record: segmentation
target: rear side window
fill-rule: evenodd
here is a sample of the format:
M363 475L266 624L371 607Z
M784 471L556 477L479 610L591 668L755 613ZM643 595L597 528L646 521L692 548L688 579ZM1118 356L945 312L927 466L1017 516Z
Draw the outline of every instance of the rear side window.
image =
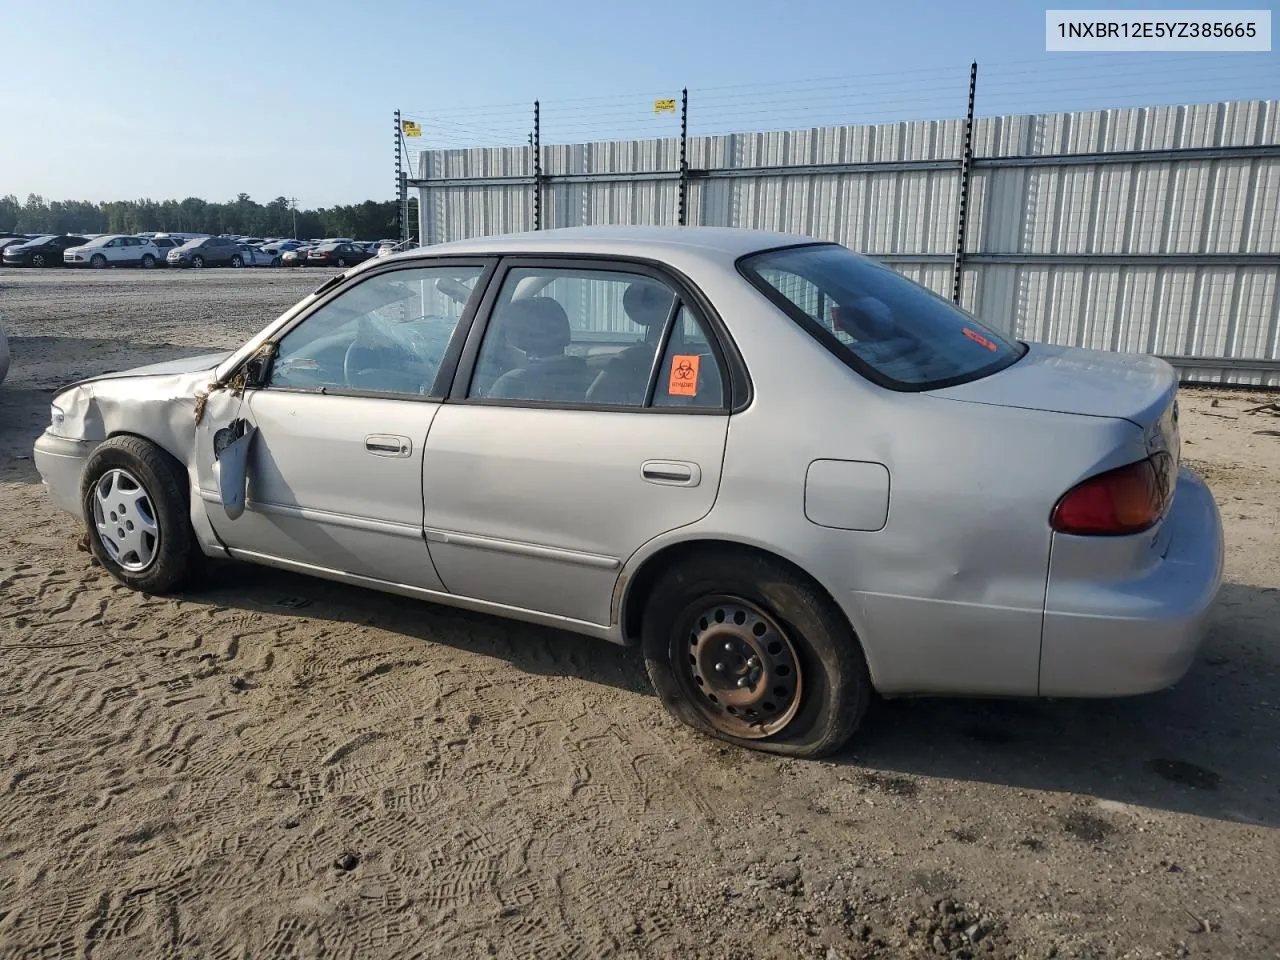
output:
M725 402L717 358L700 320L682 302L677 292L661 280L635 273L600 269L547 268L512 268L505 277L482 342L468 394L470 398L555 404L636 408L651 406L721 409Z
M890 269L834 244L814 244L764 252L740 260L740 269L753 284L841 360L878 384L897 390L933 389L981 378L1016 362L1025 352L1025 347L1010 341L953 304Z

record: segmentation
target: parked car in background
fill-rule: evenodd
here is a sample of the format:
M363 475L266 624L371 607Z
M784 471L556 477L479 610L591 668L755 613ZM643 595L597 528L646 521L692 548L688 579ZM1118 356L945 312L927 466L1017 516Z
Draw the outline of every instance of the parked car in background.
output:
M236 241L230 237L218 236L191 240L179 247L170 250L166 258L168 266L181 267L202 268L212 266L228 266L238 268L244 266L245 258Z
M360 263L370 258L370 254L362 247L352 242L327 242L311 249L307 255L307 266L327 266L346 267Z
M151 239L157 249L161 265L167 265L167 256L169 251L175 249L180 246L186 241L180 238L175 238L171 236L156 236Z
M23 236L7 236L0 239L0 265L3 264L2 254L4 249L8 247L27 243L30 238Z
M243 258L244 265L250 267L275 267L280 265L280 257L261 248L247 243L239 243L238 247Z
M260 248L276 255L282 255L288 251L295 250L305 245L301 241L287 239L283 240L277 240L265 244Z
M13 245L5 248L2 256L5 266L27 266L36 267L61 266L63 262L63 254L66 248L80 246L88 242L88 238L79 235L69 236L46 235L29 240L25 243Z
M298 267L305 266L307 262L307 256L312 247L305 244L298 247L284 251L281 255L281 265L287 267Z
M63 263L68 266L82 266L100 269L112 266L137 266L147 269L154 268L163 256L153 240L147 237L124 235L106 235L79 246L67 248L63 253Z
M122 584L151 594L177 589L198 573L204 556L245 560L639 646L659 700L682 722L738 745L803 758L835 752L851 737L873 696L1110 697L1160 690L1177 682L1193 663L1223 574L1223 529L1212 491L1180 462L1176 372L1157 358L1016 341L887 267L836 244L749 229L593 227L466 240L372 261L325 285L233 351L93 378L58 393L33 458L53 501L79 519L95 560Z

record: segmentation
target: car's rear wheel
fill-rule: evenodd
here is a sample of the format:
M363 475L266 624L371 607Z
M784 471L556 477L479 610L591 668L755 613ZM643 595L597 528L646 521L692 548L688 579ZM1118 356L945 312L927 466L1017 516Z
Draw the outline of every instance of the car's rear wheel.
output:
M840 749L855 731L871 697L871 685L860 643L834 602L809 579L781 562L750 551L728 548L700 554L667 570L655 584L643 612L642 641L647 670L660 699L675 717L703 732L744 747L797 757L818 757Z
M156 263L156 258L148 253L141 258L141 267L145 269L151 269L155 267Z
M240 268L243 264L242 258L238 255L232 255L230 262L230 266L233 268Z
M191 258L191 266L194 268L203 268L205 265L205 261L202 256L196 255Z
M166 593L184 584L204 561L190 524L186 472L176 460L155 444L136 436L118 436L100 444L86 463L81 499L91 551L96 559L118 580L136 590L152 593Z
M341 268L346 267L346 261L344 257L339 257L336 262L336 265Z
M46 258L44 254L37 253L32 256L32 265L41 268L46 266Z

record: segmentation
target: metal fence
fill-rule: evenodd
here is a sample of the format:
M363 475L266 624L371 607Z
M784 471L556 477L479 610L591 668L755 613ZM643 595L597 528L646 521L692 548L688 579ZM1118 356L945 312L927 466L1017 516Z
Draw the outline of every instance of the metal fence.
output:
M1164 356L1180 368L1185 380L1280 387L1280 100L1249 100L1178 106L1136 107L1073 113L1021 114L697 137L677 137L543 146L535 123L527 145L422 151L403 188L418 190L420 243L431 244L472 236L590 224L677 224L751 227L834 240L891 264L905 275L963 304L1003 331L1030 340Z

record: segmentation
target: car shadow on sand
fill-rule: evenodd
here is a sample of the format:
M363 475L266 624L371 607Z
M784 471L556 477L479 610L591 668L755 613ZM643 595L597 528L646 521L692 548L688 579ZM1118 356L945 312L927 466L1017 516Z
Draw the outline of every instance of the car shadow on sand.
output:
M1113 802L1257 825L1280 826L1280 662L1266 624L1280 621L1280 590L1227 583L1212 616L1210 635L1190 674L1173 689L1146 696L1106 700L1005 700L942 698L911 698L875 702L853 742L834 759L915 790L921 777L992 783L1023 790L1073 793ZM184 599L376 628L501 660L528 674L573 677L652 697L640 652L581 636L268 569L216 563L206 584Z

